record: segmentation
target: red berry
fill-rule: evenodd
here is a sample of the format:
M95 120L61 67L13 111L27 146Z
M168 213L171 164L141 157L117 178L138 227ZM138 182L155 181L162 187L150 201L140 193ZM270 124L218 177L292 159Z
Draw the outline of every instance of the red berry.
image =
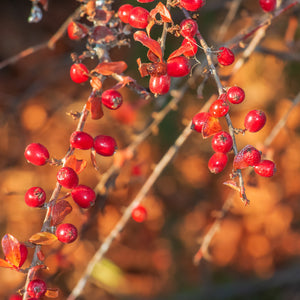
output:
M132 27L142 29L146 28L148 24L148 20L149 12L145 9L141 7L135 7L130 11L129 16L129 23Z
M38 187L30 187L32 188L28 189L25 195L25 202L28 206L33 207L41 207L45 202L46 198L46 194L44 190L42 188Z
M221 172L225 167L227 163L228 159L227 155L223 153L219 152L215 152L209 160L208 165L208 167L211 173L215 173L216 174Z
M114 154L117 148L117 145L115 139L110 136L103 135L99 135L95 137L94 142L94 148L97 153L104 156L110 156Z
M152 2L155 0L136 0L141 3L147 3Z
M192 120L192 124L191 129L195 130L196 131L201 133L204 125L210 115L208 112L200 112L194 116Z
M25 150L24 155L27 161L35 165L41 166L42 165L46 164L49 158L49 153L46 147L41 144L37 143L32 143L28 145Z
M80 207L84 208L88 208L94 204L96 197L94 190L87 186L83 185L79 185L72 190L71 195L73 199Z
M30 297L40 298L46 294L47 288L46 284L43 280L39 279L35 279L35 280L30 281L27 288L27 293L28 293Z
M196 11L202 7L204 4L205 6L205 0L180 0L180 5L185 9L189 11Z
M28 251L27 247L23 244L20 244L20 254L21 258L20 260L19 267L23 267L22 266L26 260L27 259Z
M266 116L264 112L259 110L253 110L249 112L248 113L245 118L244 123L245 128L250 132L256 132L262 129L266 122Z
M57 236L58 240L64 243L70 243L74 242L77 238L78 234L77 229L73 224L67 223L62 223L64 224L60 224L57 228L55 234Z
M170 88L171 81L170 76L166 74L167 75L157 76L150 76L149 84L149 88L152 93L155 94L162 95L168 93L168 92Z
M21 300L24 298L20 295L18 294L14 294L10 296L9 299L10 300Z
M191 67L189 61L186 57L180 56L181 57L177 57L170 59L167 63L167 72L169 76L174 77L182 77L187 75L190 73Z
M243 159L248 165L249 166L254 166L258 164L261 160L261 153L254 147L250 145L246 145L241 151Z
M147 211L144 207L139 205L140 206L138 206L133 209L131 214L133 219L137 222L141 223L142 222L146 220L147 216Z
M77 173L71 168L69 167L64 167L60 169L57 174L57 180L62 186L66 188L71 189L75 188L78 184L79 181Z
M273 176L276 171L276 168L275 163L269 160L262 160L255 166L254 167L254 171L259 175L265 177L269 177Z
M197 32L198 30L198 26L196 21L192 19L186 19L182 21L180 25L180 32L183 37L188 38L193 38Z
M73 21L69 23L67 30L68 35L71 40L79 40L85 37L88 32L88 28L82 24Z
M191 45L191 50L185 51L183 54L188 57L190 57L196 55L196 54L198 50L198 48L196 40L193 38L185 38L182 43L181 46L185 46L187 43L190 47Z
M220 47L217 56L218 62L222 65L226 66L231 65L234 61L235 58L233 52L228 48L224 47Z
M233 142L232 138L229 133L228 133L224 131L220 131L213 136L212 141L212 147L215 152L220 152L225 153L229 152L232 148Z
M218 100L214 101L210 107L209 112L213 117L219 118L226 115L228 113L229 109L229 104L225 101L221 99L216 99Z
M129 4L125 4L121 6L118 11L118 15L121 21L125 23L129 23L129 15L131 11L133 8L133 6Z
M76 83L81 83L86 82L89 78L88 74L89 72L87 68L84 64L80 63L76 63L72 65L70 69L70 76L72 80Z
M114 110L118 109L122 104L123 101L122 96L119 92L113 89L110 89L103 92L101 98L103 104L108 108Z
M262 9L267 12L273 11L276 7L276 0L259 0L259 3Z
M230 87L227 92L227 100L232 103L234 104L238 104L242 102L245 98L245 94L243 89L237 86L232 86L234 87Z
M70 139L70 143L72 147L78 149L87 150L93 147L93 138L88 134L84 132L80 131L75 131L71 134Z

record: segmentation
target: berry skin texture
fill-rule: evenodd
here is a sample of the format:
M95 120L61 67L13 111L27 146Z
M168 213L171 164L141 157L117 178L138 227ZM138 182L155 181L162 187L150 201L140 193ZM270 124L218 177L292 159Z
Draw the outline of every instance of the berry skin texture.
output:
M71 189L75 188L78 184L79 181L77 173L71 168L69 167L64 167L60 169L57 174L57 180L62 186L66 188Z
M27 288L27 293L28 293L30 297L35 298L40 298L44 296L47 290L47 288L46 284L43 280L39 279L35 279L35 280L30 281Z
M184 46L188 44L190 47L191 45L191 50L187 51L186 50L183 54L188 57L190 57L195 56L198 50L198 48L196 40L193 38L185 38L182 43L181 46Z
M224 131L220 131L213 136L212 141L212 147L215 152L219 152L224 153L224 154L228 152L232 149L233 143L232 136L231 138L230 134Z
M180 32L183 37L188 38L193 38L196 34L198 30L198 26L196 21L192 19L186 19L182 21L180 25Z
M118 11L118 15L120 19L123 23L129 23L129 15L131 11L134 7L132 5L128 4L125 4L121 6L120 7Z
M219 118L224 116L228 113L229 109L229 104L225 101L221 99L216 99L218 100L214 101L210 107L209 112L213 117Z
M68 223L65 223L61 224L57 227L55 235L57 236L58 240L64 243L70 243L74 242L77 238L78 234L77 229L73 224Z
M76 83L82 83L86 82L89 78L89 76L87 75L89 72L87 68L84 64L80 63L75 63L77 64L73 64L70 69L70 76L72 80Z
M249 112L248 113L245 118L244 123L245 129L246 129L250 132L256 132L262 129L264 126L266 122L266 116L264 112L259 110L253 110Z
M259 3L261 7L265 12L269 12L274 10L276 7L276 0L259 0Z
M172 59L170 59L167 63L167 72L169 76L174 77L182 77L187 75L190 73L191 67L189 61L186 57L180 56L181 57L176 57Z
M233 52L228 48L224 47L220 47L219 50L221 52L218 52L217 57L218 61L221 65L226 66L230 65L234 62L235 58Z
M115 139L110 136L103 135L99 135L95 137L94 142L94 148L97 153L103 156L112 156L115 152L117 148L117 145Z
M142 206L140 205L136 207L132 210L131 216L132 215L133 220L139 223L144 222L146 220L147 216L147 210Z
M152 93L155 94L162 95L167 94L170 88L171 80L169 75L163 75L161 76L156 76L158 77L152 76L150 76L149 84L149 88Z
M191 129L192 129L198 132L202 133L202 130L205 123L210 115L208 112L200 112L194 116L192 120L192 124Z
M101 98L103 104L108 108L112 110L116 110L117 109L122 105L123 101L122 95L117 91L113 89L110 89L103 92Z
M80 131L76 131L72 133L70 137L70 145L74 148L78 149L87 150L93 147L93 138L88 134L84 132Z
M232 86L234 87L230 87L227 92L227 100L233 104L238 104L244 101L245 97L245 94L243 89L237 86Z
M254 167L254 171L259 175L265 177L272 177L276 171L276 167L275 163L269 160L262 160L255 166Z
M79 40L85 37L88 32L88 31L87 27L79 23L73 21L69 23L67 30L68 35L71 40Z
M223 153L219 152L215 152L209 160L208 165L210 172L215 174L219 173L225 169L228 159L227 155Z
M49 158L49 153L46 147L41 144L37 143L32 143L28 145L25 150L24 155L27 161L35 165L40 166L45 165L47 162Z
M205 5L205 0L180 0L180 5L184 8L189 11L196 11L201 8L201 7Z
M129 16L129 23L132 27L140 29L142 29L146 28L148 24L148 20L149 12L145 9L141 7L135 7L130 11Z
M88 208L94 204L95 203L96 195L94 191L94 190L87 186L83 185L79 185L73 189L71 193L71 195L74 201L82 208Z
M32 188L28 189L25 195L25 202L28 206L33 207L42 207L46 200L46 194L44 190L42 188L38 187L30 187Z
M18 294L14 294L10 296L9 299L10 300L21 300L24 298L20 295Z
M254 166L258 164L261 160L261 153L254 147L250 145L246 145L242 150L243 159L248 165L249 166Z

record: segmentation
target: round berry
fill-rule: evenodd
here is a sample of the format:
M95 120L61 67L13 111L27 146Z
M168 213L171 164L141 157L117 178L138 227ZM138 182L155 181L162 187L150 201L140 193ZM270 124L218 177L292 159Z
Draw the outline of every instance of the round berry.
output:
M191 50L185 51L183 54L188 57L195 56L198 50L198 48L196 40L193 38L185 38L182 43L181 46L185 46L187 43L191 48Z
M94 204L95 203L96 195L94 191L94 190L87 186L83 185L79 185L73 189L71 193L71 195L73 199L80 207L84 208L88 208Z
M167 72L169 76L174 77L182 77L187 75L190 73L191 67L189 61L186 57L180 56L181 57L177 57L170 59L167 63Z
M168 92L170 88L171 81L170 76L166 74L167 75L157 76L150 76L149 84L149 88L152 93L155 94L162 95L168 93Z
M259 3L262 9L267 12L273 11L276 7L276 0L259 0Z
M148 20L149 12L145 9L141 7L135 7L130 11L129 16L129 23L132 27L140 29L142 29L146 28L148 24Z
M242 149L242 155L243 159L248 165L249 166L254 166L258 164L261 160L261 153L254 147L250 145L248 145Z
M80 131L76 131L72 133L70 137L70 145L74 148L78 149L87 150L93 147L93 138L88 134L84 132Z
M95 137L94 142L94 148L97 153L104 156L112 156L115 152L117 148L117 145L115 139L110 136L103 135L99 135Z
M26 260L27 259L28 251L27 247L23 244L20 244L20 254L21 258L19 263L19 267L23 267L22 266Z
M226 66L230 65L234 62L235 58L233 52L228 48L224 47L220 47L217 56L218 62L222 65Z
M208 167L211 173L215 173L215 174L219 173L225 169L228 159L227 155L223 153L219 152L215 152L209 160L208 165Z
M193 38L196 34L198 30L198 26L196 21L192 19L186 19L182 21L180 25L180 32L183 37L188 38Z
M133 8L133 6L129 4L125 4L121 6L118 11L118 15L121 21L125 23L129 23L129 15L131 11Z
M147 210L142 206L140 205L138 206L133 209L131 214L133 219L137 222L140 223L146 220L147 216Z
M72 65L70 69L70 76L72 80L76 83L81 83L86 82L89 78L88 74L89 72L87 68L84 64L80 63L76 63Z
M224 131L220 131L213 136L212 141L212 147L215 152L219 152L226 153L230 151L232 149L233 143L232 136L231 138L230 134Z
M205 0L180 0L180 5L185 9L189 11L196 11L202 7L204 4L205 6Z
M243 89L237 86L232 86L234 87L230 87L227 92L227 100L233 104L238 104L244 101L245 97L245 94Z
M71 189L75 188L78 184L79 181L77 173L71 168L69 167L64 167L60 169L57 174L57 180L62 186L66 188Z
M137 0L138 2L143 3L149 3L155 1L153 0Z
M192 120L192 124L191 129L195 130L196 131L201 133L204 125L210 115L208 112L200 112L194 116Z
M39 279L35 279L35 280L30 281L27 287L27 293L28 293L30 297L40 298L44 296L47 290L47 288L46 284L43 280Z
M58 226L55 233L59 241L63 242L64 243L71 243L75 241L78 235L77 229L73 224L67 223L63 223Z
M33 207L42 207L46 200L46 194L44 190L42 188L38 187L30 187L32 188L28 189L25 195L25 202L28 206Z
M28 145L25 150L24 155L27 161L33 164L38 166L45 165L47 162L49 158L49 153L46 147L41 144L37 143L32 143Z
M219 118L226 115L228 113L229 109L229 104L225 101L221 99L216 99L218 100L214 101L210 107L209 112L213 117Z
M272 177L276 171L276 168L275 163L269 160L261 160L258 164L254 166L254 171L259 175L265 177Z
M108 108L112 110L116 110L117 109L121 106L123 101L122 96L119 92L113 89L110 89L103 92L101 98L103 104Z
M24 298L20 295L18 294L14 294L10 296L9 299L10 300L21 300Z
M71 40L79 40L85 37L88 32L88 31L87 27L77 22L72 21L72 22L69 23L67 30L68 35Z
M245 118L244 123L245 128L250 132L256 132L262 129L266 122L266 116L264 112L259 110L253 110L249 112L248 113Z

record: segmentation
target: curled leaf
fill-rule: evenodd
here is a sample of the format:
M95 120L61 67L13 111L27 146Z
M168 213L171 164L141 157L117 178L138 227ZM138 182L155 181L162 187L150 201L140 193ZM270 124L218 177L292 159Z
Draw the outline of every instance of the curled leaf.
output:
M116 89L115 90L125 87L126 85L130 85L130 83L134 83L136 82L132 77L128 76L121 76L121 79L115 86L114 85L112 89Z
M112 30L105 26L99 26L95 27L90 37L90 42L93 43L101 43L103 42L108 43L114 41L116 38Z
M209 115L204 123L202 130L202 135L204 139L209 137L213 135L222 130L222 128L218 118L213 117L210 115Z
M127 68L127 64L123 61L115 61L113 62L105 62L99 63L96 67L92 72L96 72L103 75L108 76L114 74L114 73L119 74L123 73Z
M51 298L57 298L59 295L59 290L56 288L48 288L45 294L46 297Z
M65 167L69 167L73 169L77 174L79 174L86 168L87 164L86 160L81 160L77 159L75 155L71 155L67 160L65 164Z
M34 244L43 245L50 245L57 240L57 237L53 234L49 232L40 232L33 235L29 238L29 241Z
M88 100L86 104L86 108L90 111L92 120L96 120L100 119L103 117L103 113L101 97L97 95L94 93L92 93Z
M190 43L186 43L182 45L178 48L178 49L171 53L168 59L168 61L173 58L180 56L189 51L193 51L193 47L194 48L192 44Z
M154 9L151 10L149 14L153 19L156 19L156 15L159 14L163 22L173 23L173 21L170 13L166 6L163 3L159 2Z
M55 226L61 223L67 215L71 213L72 209L72 207L69 203L69 202L65 200L62 200L58 202L51 208L51 226Z
M2 239L2 246L3 250L6 260L7 261L12 265L19 268L22 257L21 259L21 254L20 245L21 245L17 239L11 235L10 234L6 234Z

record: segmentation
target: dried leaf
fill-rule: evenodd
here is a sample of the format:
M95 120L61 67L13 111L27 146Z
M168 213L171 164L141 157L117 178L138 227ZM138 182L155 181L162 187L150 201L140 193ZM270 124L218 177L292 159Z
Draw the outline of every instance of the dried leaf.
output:
M152 18L150 18L149 17L148 22L146 29L147 34L150 38L150 34L152 27L156 24L156 20Z
M138 69L140 73L141 77L144 77L149 75L148 72L147 68L149 64L150 63L141 63L141 59L139 58L137 59Z
M95 27L92 34L91 33L90 42L93 43L99 43L103 42L108 43L114 41L116 38L112 30L105 26L98 26L96 27Z
M222 128L218 118L215 118L210 115L206 120L204 123L202 131L202 134L203 138L207 138L213 135L222 130Z
M101 97L97 95L93 94L88 98L88 100L86 104L86 108L90 111L91 115L91 117L93 120L97 120L102 118L104 114L103 113Z
M59 289L55 288L48 288L45 294L46 297L51 298L57 298L59 295Z
M149 14L153 19L156 19L156 15L159 14L163 22L173 23L173 21L170 13L166 6L163 3L159 2L154 9L151 10Z
M182 45L178 48L178 49L171 53L168 59L168 61L171 59L182 55L188 51L193 51L193 45L190 43L186 43Z
M150 50L148 50L147 55L148 59L153 62L155 62L153 63L159 62L159 58Z
M19 267L21 260L20 244L18 240L16 238L9 234L6 234L2 239L2 246L3 250L6 260L7 261L12 265L16 267Z
M8 262L6 260L0 259L0 267L9 268L13 268L13 266Z
M37 255L37 256L40 261L44 261L45 260L45 256L43 252L41 251L43 250L38 250Z
M234 158L233 165L233 167L235 170L240 169L244 169L248 167L249 166L247 162L244 159L244 154L247 149L252 146L247 145L241 150L239 152Z
M118 74L122 74L127 68L127 64L123 61L115 61L113 62L105 62L99 63L96 67L92 72L96 72L103 75L107 76L111 75L115 73Z
M29 238L29 241L34 244L43 245L50 245L57 240L57 237L53 234L49 232L40 232L33 235Z
M72 207L69 203L69 202L65 200L62 200L58 202L51 208L51 226L55 226L61 223L67 215L71 213L72 209Z
M111 88L116 90L124 87L126 87L124 86L131 84L129 83L134 83L136 82L132 77L128 76L121 76L122 78L122 80L120 81L114 86Z
M113 12L111 11L107 11L103 9L97 9L95 14L94 19L101 22L101 23L106 24L109 22L113 15Z
M69 167L73 169L77 174L79 174L85 169L87 165L87 161L83 159L81 160L77 159L75 155L71 155L67 160L65 164L65 167Z

